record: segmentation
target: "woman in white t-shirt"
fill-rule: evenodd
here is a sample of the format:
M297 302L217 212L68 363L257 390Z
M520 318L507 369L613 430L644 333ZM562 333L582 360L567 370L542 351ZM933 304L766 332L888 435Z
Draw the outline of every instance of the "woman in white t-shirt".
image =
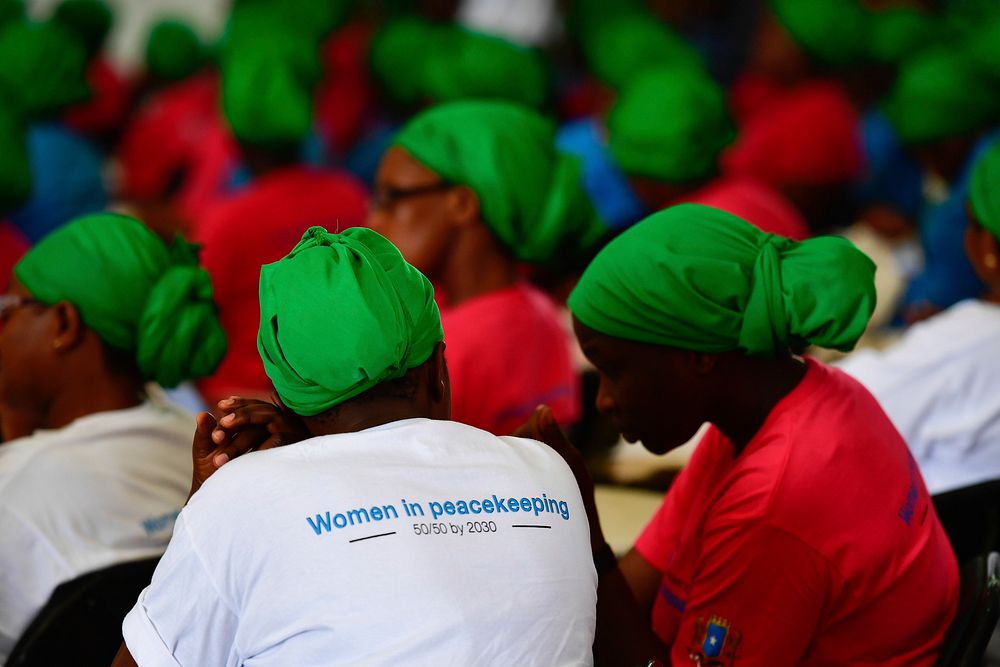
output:
M216 316L209 277L198 265L194 248L179 240L169 247L137 220L114 214L97 214L76 219L42 240L16 264L11 288L0 300L0 468L0 663L58 584L115 563L160 555L169 540L175 516L185 501L191 477L190 439L194 424L190 415L166 402L158 389L146 389L149 381L168 387L211 372L225 350L225 338Z
M965 234L965 249L973 269L988 288L978 299L963 300L931 318L912 326L898 343L885 350L860 350L839 363L841 368L863 383L876 397L909 446L932 494L942 493L1000 477L1000 356L994 352L1000 345L1000 141L996 141L975 164L971 173L968 206L969 222Z

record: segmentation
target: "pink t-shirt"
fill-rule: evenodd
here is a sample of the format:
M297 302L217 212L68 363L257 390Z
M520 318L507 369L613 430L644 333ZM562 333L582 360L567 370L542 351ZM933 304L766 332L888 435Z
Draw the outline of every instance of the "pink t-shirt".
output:
M362 184L344 172L297 167L290 167L263 176L238 195L218 203L207 210L197 229L195 240L203 245L201 259L212 280L220 318L228 340L228 351L220 366L212 376L201 381L199 386L208 401L227 394L268 395L272 386L264 371L257 349L257 335L260 318L258 295L260 266L283 258L295 245L310 226L319 225L333 231L363 225L367 207L367 196Z
M688 665L700 655L705 665L932 665L957 605L959 583L956 561L910 452L871 394L846 374L810 359L807 374L798 386L778 403L744 451L734 458L732 444L714 427L708 431L635 546L639 553L664 575L651 615L654 630L672 649L672 665Z
M454 307L442 309L442 324L445 337L447 361L452 385L453 419L501 435L509 435L528 418L537 405L547 403L563 426L574 423L580 417L580 395L579 378L573 366L567 333L561 323L557 307L546 295L527 283L519 283L511 287L475 297Z
M741 177L720 177L682 200L712 206L738 216L753 224L763 231L798 240L804 240L810 236L809 228L804 219L794 207L782 194L772 187L749 178Z

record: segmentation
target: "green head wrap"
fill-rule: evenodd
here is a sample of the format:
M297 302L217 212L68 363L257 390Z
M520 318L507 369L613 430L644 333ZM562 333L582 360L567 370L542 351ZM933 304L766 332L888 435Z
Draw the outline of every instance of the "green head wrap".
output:
M166 20L156 24L151 31L146 50L146 69L161 80L169 82L182 80L195 73L205 60L204 49L199 39L190 26L180 21Z
M133 353L142 376L167 387L212 373L226 351L225 334L218 320L209 275L197 264L196 249L178 238L170 248L138 221L125 215L95 214L78 218L48 235L19 261L13 274L35 298L50 305L64 300L76 305L85 324L110 345Z
M24 0L0 0L0 26L12 21L24 20L25 16Z
M102 46L112 26L113 18L110 8L100 0L64 0L56 9L52 18L53 22L59 23L78 35L84 44L88 53L93 54L98 52Z
M575 158L559 152L554 145L554 123L537 113L510 103L493 101L465 101L442 105L423 112L407 123L394 141L445 181L470 187L479 197L482 218L496 236L515 256L524 261L542 263L552 260L559 252L584 250L605 231L582 187L580 162Z
M221 64L222 84L222 108L234 135L240 140L251 144L268 145L298 143L307 136L312 124L312 100L313 90L321 74L317 51L309 41L275 28L273 23L267 32L253 33L241 31L227 43Z
M267 373L284 404L301 416L317 415L388 380L402 377L407 371L425 362L444 338L431 284L419 271L404 261L398 250L385 238L367 228L350 228L339 234L331 234L321 227L312 227L284 259L261 268L260 285L261 321L257 345Z
M687 41L664 24L643 12L615 17L591 31L590 37L582 46L591 69L597 77L615 89L621 89L641 73L652 68L690 69L702 71L703 63L699 55Z
M849 351L863 332L875 305L874 263L847 240L837 237L819 237L799 242L763 232L744 220L715 208L694 204L681 204L653 214L615 239L595 257L567 302L575 317L589 328L614 337L677 348L713 353L741 350L749 354L770 355L802 342Z
M822 63L837 67L851 64L864 59L869 47L870 16L861 6L857 0L771 0L771 8L777 18L802 49Z
M648 71L637 77L620 94L608 117L609 147L613 158L625 173L681 183L705 178L713 172L719 154L735 137L735 129L729 116L723 89L705 74L691 69L660 69Z
M980 225L987 229L1000 240L1000 140L993 143L990 147L976 162L971 172L969 190L969 201L973 214Z
M871 14L870 29L869 51L873 60L886 63L898 63L925 49L939 38L934 16L922 11L906 7L899 7Z
M20 119L2 104L0 104L0 156L4 156L0 160L0 218L6 212L14 210L30 196L32 185L31 169L26 141L26 129Z
M541 107L548 98L548 73L545 63L538 51L521 47L501 38L470 31L453 24L437 25L409 18L390 23L373 39L370 56L373 73L394 102L411 106L423 101L443 102L464 99L502 99L535 108Z
M988 88L992 83L970 60L963 52L941 49L920 54L904 64L892 89L883 104L884 111L904 144L925 143L979 131L997 119L1000 112L1000 95Z
M85 77L87 54L82 42L74 33L55 23L33 23L18 21L0 27L0 63L0 97L26 119L53 113L88 97L90 93Z

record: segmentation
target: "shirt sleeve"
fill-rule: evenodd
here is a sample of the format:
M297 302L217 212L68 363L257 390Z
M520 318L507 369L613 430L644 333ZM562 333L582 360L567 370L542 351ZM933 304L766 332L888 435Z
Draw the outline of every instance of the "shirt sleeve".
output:
M816 631L829 593L829 566L819 553L793 535L767 524L735 522L706 526L700 565L687 593L687 600L671 652L672 664L689 666L700 659L702 664L780 667L798 665Z
M141 593L137 603L123 621L123 637L130 652L140 667L183 667L205 665L236 667L241 663L236 645L238 618L220 594L216 585L206 568L185 523L183 512L177 520L171 541L153 576L151 584Z

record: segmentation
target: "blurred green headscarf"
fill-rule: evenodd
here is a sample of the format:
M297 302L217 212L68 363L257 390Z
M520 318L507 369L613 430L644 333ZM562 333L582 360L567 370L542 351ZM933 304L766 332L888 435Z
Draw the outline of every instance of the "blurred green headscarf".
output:
M429 280L404 260L397 249L385 238L367 228L350 228L336 235L320 227L312 227L284 259L261 268L260 285L261 321L257 345L266 371L282 401L298 415L309 416L319 414L388 380L402 377L408 370L424 363L443 339L440 317Z
M465 99L494 99L512 101L534 108L540 108L548 98L548 72L544 61L538 51L522 47L501 38L468 30L454 24L436 24L413 18L404 18L387 24L372 41L370 59L373 74L393 101L406 106L413 106L424 101L441 102Z
M34 247L14 267L14 276L35 298L49 305L65 300L77 307L85 324L110 345L133 353L142 376L167 387L210 374L220 362L226 350L225 334L219 322L210 277L198 264L196 249L178 237L169 248L139 221L123 215L95 214L78 218L48 235Z
M795 344L807 343L849 351L864 331L875 304L874 263L847 240L839 237L819 237L799 242L763 232L742 219L718 209L696 204L681 204L653 214L616 238L595 257L567 302L573 314L581 323L605 335L641 342L711 353L741 350L749 354L772 355Z
M884 110L904 144L923 143L979 131L1000 118L1000 95L994 87L994 82L962 51L949 47L921 53L904 63L893 88L883 103Z
M25 119L32 119L54 113L72 104L86 99L91 93L85 79L87 52L81 40L75 33L54 22L39 23L15 21L0 27L0 62L5 63L0 70L0 100L7 104Z
M713 172L719 154L736 137L735 128L729 116L723 89L705 74L695 69L658 68L646 72L636 78L623 90L608 116L609 148L616 163L625 173L681 183L705 178Z
M984 154L980 156L973 167L970 178L969 193L969 204L978 223L988 230L1000 240L1000 140L994 142Z
M886 63L899 63L934 44L939 39L939 31L936 27L934 15L909 7L897 7L871 14L870 22L869 54L873 60Z
M163 81L170 82L179 81L193 75L202 64L205 58L205 51L200 40L191 27L184 22L173 20L164 20L159 22L152 28L146 48L145 58L147 71Z
M0 102L0 175L0 218L6 212L14 210L30 197L32 185L31 169L26 140L26 128L17 115Z
M61 24L79 36L89 54L95 54L101 49L113 23L113 16L111 10L106 3L100 0L65 0L57 6L51 21Z
M865 58L869 50L871 19L870 14L855 0L771 0L772 11L779 21L803 50L824 64L836 67L849 65Z
M695 69L700 71L704 65L699 55L687 41L663 23L645 13L637 12L611 18L608 22L594 28L582 46L591 70L601 80L615 89L621 89L638 75L651 68Z
M554 259L557 253L583 251L605 231L582 186L580 164L577 159L557 151L554 141L555 124L536 112L510 103L493 101L466 101L446 104L424 111L405 125L394 142L445 181L470 187L479 197L482 218L502 243L520 260L542 264Z

